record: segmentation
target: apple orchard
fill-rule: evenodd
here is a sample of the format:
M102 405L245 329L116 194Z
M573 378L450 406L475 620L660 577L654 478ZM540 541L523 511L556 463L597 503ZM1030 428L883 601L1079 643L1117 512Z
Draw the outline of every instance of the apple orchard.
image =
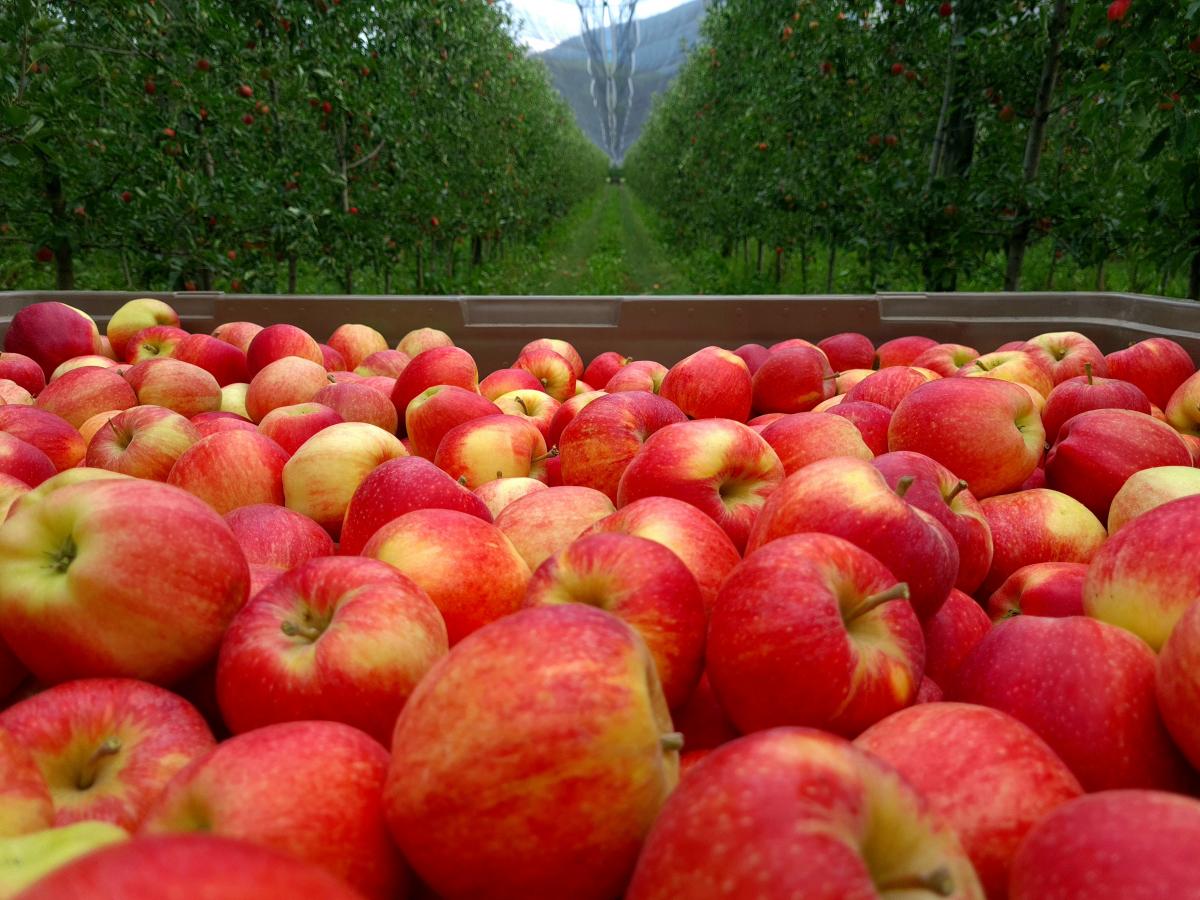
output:
M166 301L130 299L99 328L85 313L57 301L32 303L14 314L0 356L0 808L1 886L22 898L319 896L324 897L735 897L1180 898L1200 885L1200 566L1200 374L1184 346L1157 336L1106 354L1079 332L1047 332L994 349L903 336L877 344L861 333L698 350L680 360L631 359L617 346L589 360L552 334L529 343L505 367L481 372L471 351L432 327L392 335L352 322L315 336L293 325L225 321L208 334L187 332Z

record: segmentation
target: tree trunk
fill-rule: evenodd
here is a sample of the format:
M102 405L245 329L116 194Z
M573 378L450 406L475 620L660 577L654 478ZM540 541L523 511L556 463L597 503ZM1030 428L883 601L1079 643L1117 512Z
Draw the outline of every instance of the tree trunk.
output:
M477 235L472 237L471 242L471 266L476 267L481 265L483 261L483 238Z
M1036 181L1044 146L1046 129L1059 70L1063 38L1068 28L1071 9L1071 0L1056 0L1048 30L1048 45L1035 103L1034 116L1027 139L1023 167L1023 182L1027 187ZM1020 218L1008 243L1005 283L1005 291L1018 291L1021 272L1031 230L1028 203L1023 199L1021 203Z
M1106 277L1107 257L1101 259L1097 269L1095 288L1098 291L1106 291Z
M424 258L423 248L421 244L418 244L415 249L416 275L416 289L418 293L423 293L425 285Z
M763 260L764 248L762 238L756 238L757 251L756 252L756 274L761 275L763 270Z
M834 281L836 264L837 248L836 242L831 239L828 256L825 291L828 294L833 292Z
M288 255L287 292L294 295L297 291L297 276L298 262L297 255L293 252Z
M50 205L51 219L56 237L52 241L55 256L56 272L56 287L60 290L74 290L73 254L70 240L66 233L68 227L66 205L60 172L51 162L43 157L43 168L46 175L45 188Z
M1200 300L1200 248L1192 257L1190 265L1189 273L1188 298L1195 300Z
M781 284L783 272L783 258L784 254L780 252L775 253L774 274L774 282L777 287Z
M1046 281L1045 288L1048 292L1054 290L1054 281L1058 259L1057 252L1052 252L1051 258Z
M346 265L344 272L344 285L346 294L351 294L354 292L353 283L353 265Z
M807 293L808 287L808 266L807 239L802 240L799 248L800 254L801 278L801 287L802 293Z

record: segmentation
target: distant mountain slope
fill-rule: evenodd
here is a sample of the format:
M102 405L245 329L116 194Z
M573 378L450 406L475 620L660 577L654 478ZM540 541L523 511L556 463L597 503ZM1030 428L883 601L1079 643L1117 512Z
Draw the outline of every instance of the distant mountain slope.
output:
M614 150L609 153L619 163L625 152L636 140L648 115L653 96L666 89L691 49L699 39L700 27L707 4L706 0L693 0L667 12L636 22L636 48L633 55L632 74L619 93L620 111L616 118L624 123ZM601 149L610 150L605 136L603 98L599 104L593 100L593 79L589 71L589 59L583 37L577 36L535 56L547 64L554 85L572 107L583 130Z

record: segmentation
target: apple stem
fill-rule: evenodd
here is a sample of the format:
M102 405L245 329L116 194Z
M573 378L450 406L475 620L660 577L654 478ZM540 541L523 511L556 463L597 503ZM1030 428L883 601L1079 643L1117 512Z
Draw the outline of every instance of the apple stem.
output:
M559 451L557 447L553 447L546 454L536 457L531 460L531 463L536 463L552 458L559 456Z
M465 474L459 476L457 480L460 485L466 486L468 482L466 475Z
M1091 362L1086 362L1084 366L1088 385L1093 385L1093 366Z
M929 892L944 897L952 896L955 891L954 883L950 870L944 865L927 874L906 876L876 886L882 892L920 890Z
M328 373L327 378L328 382L332 384L337 384L336 380L332 373Z
M523 413L527 416L529 415L528 407L524 401L520 396L514 398L515 402L519 405Z
M869 596L865 599L845 617L845 621L849 623L884 604L899 599L909 599L910 594L908 585L903 581L886 590Z
M977 368L983 371L987 371L986 365L978 359L974 361Z
M896 494L899 498L903 499L915 480L915 476L909 475L900 478L897 483L894 490Z
M684 743L684 735L679 732L664 733L660 737L660 746L664 752L677 752L683 749Z
M945 499L947 504L950 504L957 496L968 488L968 482L960 479Z
M281 629L284 634L290 637L302 637L311 642L315 642L320 637L322 633L320 629L314 626L308 624L298 623L288 620L282 622Z
M98 774L98 765L104 758L114 755L122 749L122 743L119 738L114 736L106 739L93 753L85 763L77 781L77 789L82 790L90 789L94 784Z
M50 568L59 574L65 574L78 554L78 549L73 537L69 534L57 552L48 554L50 561Z

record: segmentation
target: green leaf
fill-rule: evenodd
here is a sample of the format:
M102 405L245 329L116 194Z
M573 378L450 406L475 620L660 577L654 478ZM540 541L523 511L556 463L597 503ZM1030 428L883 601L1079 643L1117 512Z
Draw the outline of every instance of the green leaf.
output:
M1170 137L1172 127L1168 125L1161 130L1151 141L1143 153L1140 158L1140 162L1148 162L1154 159L1161 153Z

